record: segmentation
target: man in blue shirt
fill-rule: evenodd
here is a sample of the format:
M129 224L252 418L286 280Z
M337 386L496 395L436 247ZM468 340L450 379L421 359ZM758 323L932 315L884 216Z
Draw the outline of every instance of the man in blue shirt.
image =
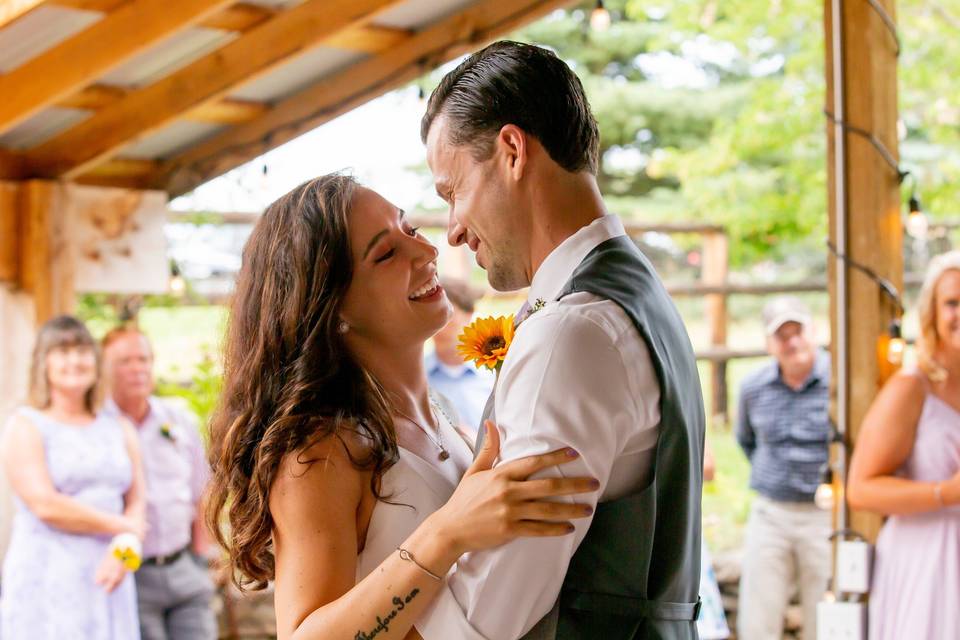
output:
M441 284L453 307L453 315L447 325L433 338L435 351L426 358L426 368L430 387L450 400L459 413L460 425L472 442L480 425L482 413L496 378L489 370L479 370L471 363L465 363L463 358L457 351L458 338L464 326L470 323L478 299L482 296L481 292L464 281L452 279L441 279Z
M812 500L820 480L820 468L828 460L830 356L816 347L810 313L803 303L792 297L780 297L764 307L763 318L771 360L745 378L741 387L736 438L751 463L750 487L757 491L747 528L738 609L738 637L747 640L781 640L784 615L794 588L798 588L804 613L803 634L806 639L816 638L816 605L824 593L830 573L830 513L817 508Z

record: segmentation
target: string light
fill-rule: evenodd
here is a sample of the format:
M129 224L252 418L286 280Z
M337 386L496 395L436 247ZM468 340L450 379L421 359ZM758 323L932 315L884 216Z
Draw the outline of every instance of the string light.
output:
M918 240L926 239L929 228L929 223L927 217L923 211L918 198L915 193L911 193L909 200L909 210L906 223L906 229L908 234L912 237Z
M604 5L603 0L598 0L596 6L591 13L590 18L590 26L594 31L601 32L606 31L611 25L611 15Z
M887 346L887 359L890 364L897 366L902 365L906 344L902 336L902 328L900 319L898 318L891 322L889 330L889 340Z
M829 463L825 463L821 470L821 482L815 492L814 501L815 505L820 509L828 511L833 509L835 502L834 479L833 471Z
M170 265L170 278L168 284L169 292L176 297L182 297L186 291L186 282L182 275L178 265L174 260L171 260Z

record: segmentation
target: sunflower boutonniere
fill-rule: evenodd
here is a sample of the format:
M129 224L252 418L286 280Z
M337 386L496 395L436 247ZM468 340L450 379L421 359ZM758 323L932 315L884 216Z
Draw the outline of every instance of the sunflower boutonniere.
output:
M163 423L160 427L160 435L171 442L176 442L176 438L169 423Z
M459 337L458 351L465 361L472 361L477 368L484 367L499 372L513 339L514 333L514 316L506 316L481 318L466 326Z

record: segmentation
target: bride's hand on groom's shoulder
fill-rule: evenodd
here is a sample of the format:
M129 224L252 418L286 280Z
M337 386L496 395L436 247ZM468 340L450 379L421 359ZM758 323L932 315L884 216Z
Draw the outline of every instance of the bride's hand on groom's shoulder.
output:
M488 421L484 424L485 432L484 445L448 502L432 516L456 555L499 546L519 537L540 537L568 535L574 531L572 520L590 516L594 510L590 505L548 500L555 497L596 492L600 483L592 478L571 478L555 477L539 479L528 479L541 470L575 461L580 455L572 449L561 449L550 453L522 458L493 467L500 450L499 434L495 425Z

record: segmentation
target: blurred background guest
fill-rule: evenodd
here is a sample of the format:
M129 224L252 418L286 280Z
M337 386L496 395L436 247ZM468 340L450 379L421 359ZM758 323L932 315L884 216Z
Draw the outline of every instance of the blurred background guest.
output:
M138 439L131 426L99 411L99 355L95 341L80 320L62 315L47 322L40 328L32 358L28 406L17 409L8 423L3 440L3 463L15 496L16 507L10 544L3 565L3 591L0 600L0 637L9 640L59 640L65 638L89 638L123 640L139 638L134 578L110 551L111 537L131 533L142 539L144 531L144 491Z
M453 307L453 314L447 325L433 337L435 352L427 356L426 363L429 386L451 401L459 415L461 426L471 438L476 435L485 405L493 388L495 377L493 373L485 369L479 370L471 363L465 363L463 358L457 351L458 338L464 327L471 322L476 303L482 296L482 291L461 279L445 278L440 281Z
M804 639L812 640L816 633L816 606L825 591L830 574L830 514L814 505L814 496L820 481L820 467L827 462L830 425L827 406L830 381L830 356L817 348L810 311L795 297L777 297L764 306L763 318L770 361L743 379L735 435L751 464L750 486L757 492L746 529L737 621L738 637L744 640L781 640L783 633L784 617L793 590L799 589L803 613Z
M147 337L133 326L124 326L109 331L102 341L109 390L103 411L110 416L121 416L132 422L141 443L146 482L146 511L147 529L143 547L144 563L137 576L137 586L141 633L144 640L205 640L216 638L215 618L210 606L214 588L205 563L208 542L197 507L210 474L196 420L185 411L154 395L153 352Z
M960 494L960 252L953 251L935 258L930 264L918 300L919 331L916 369L901 371L888 381L865 416L852 457L846 495L851 507L890 516L879 533L870 599L869 633L871 640L899 640L905 638L944 640L957 637L960 628L960 536Z

